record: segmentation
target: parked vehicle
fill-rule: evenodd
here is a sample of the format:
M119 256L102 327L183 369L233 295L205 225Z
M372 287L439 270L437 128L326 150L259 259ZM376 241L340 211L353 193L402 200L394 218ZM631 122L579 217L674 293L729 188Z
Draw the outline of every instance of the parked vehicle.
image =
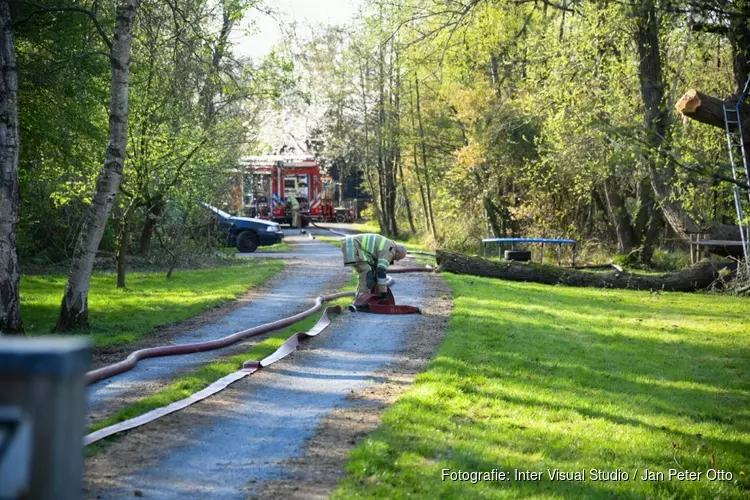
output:
M312 158L299 156L283 156L277 155L246 157L242 159L237 179L239 198L236 202L240 203L246 213L252 213L258 217L282 224L291 225L292 215L287 203L290 197L294 196L300 204L300 212L303 216L302 224L305 228L310 220L321 221L333 218L332 185L329 178L321 175L321 167L317 161Z
M355 218L354 212L354 208L352 207L347 208L343 207L336 207L335 210L335 218L336 222L342 223L347 222L349 223L354 222Z
M239 217L233 216L217 208L202 202L201 205L210 210L216 215L221 229L227 232L228 245L236 247L239 252L248 253L252 253L260 246L266 246L279 243L283 240L284 235L280 228L279 224L259 219L248 217Z

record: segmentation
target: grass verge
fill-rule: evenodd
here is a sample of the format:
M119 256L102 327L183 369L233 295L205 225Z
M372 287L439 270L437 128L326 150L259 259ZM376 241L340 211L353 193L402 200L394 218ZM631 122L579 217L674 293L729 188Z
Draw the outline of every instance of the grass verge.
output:
M262 253L288 252L293 250L293 246L290 245L283 241L276 244L265 246L261 246L257 248L256 253ZM222 254L229 257L233 257L239 252L236 247L223 247L218 250Z
M336 246L340 248L341 244L341 240L340 238L324 236L316 236L316 239L322 242L323 242Z
M215 381L240 369L245 361L252 360L261 360L275 351L294 333L309 330L323 314L324 310L297 322L280 331L271 334L244 353L220 359L177 379L164 389L151 396L145 398L88 427L88 433L141 415L154 409L159 408L188 397L206 387ZM87 456L92 456L99 452L103 447L117 439L121 435L115 435L88 446L86 450ZM345 297L324 304L324 308L339 305L344 306L351 302L352 298ZM349 291L356 289L356 283L353 278L341 291Z
M381 426L354 450L348 464L349 475L342 483L333 498L748 498L750 494L750 347L750 323L745 299L694 294L642 292L544 286L446 274L456 300L449 332L437 355L412 386L384 415ZM472 482L443 479L443 471L500 471L509 474L509 480ZM585 480L551 481L546 470L585 471ZM630 474L629 480L594 481L591 470ZM669 469L701 472L700 481L669 479ZM732 473L732 480L710 480L705 473L713 468ZM515 471L542 471L540 480L516 480ZM664 474L665 479L640 480L645 470Z
M116 276L112 273L96 273L92 276L89 302L91 327L80 332L92 336L96 346L116 345L132 342L159 326L186 319L237 297L261 283L282 269L284 263L272 260L255 260L232 266L192 270L180 270L174 274L171 280L166 280L164 272L134 272L127 275L127 288L116 289ZM29 334L34 335L49 333L55 324L67 277L63 275L35 275L21 277L21 305L23 318Z

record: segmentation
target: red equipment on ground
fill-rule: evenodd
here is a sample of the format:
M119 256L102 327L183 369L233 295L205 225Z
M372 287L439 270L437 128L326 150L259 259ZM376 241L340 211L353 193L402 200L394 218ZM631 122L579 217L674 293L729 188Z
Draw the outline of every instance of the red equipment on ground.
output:
M378 314L421 314L420 308L416 306L404 305L396 305L395 300L390 288L388 286L385 303L381 303L381 298L376 286L369 293L365 293L361 295L349 306L349 310L353 312L368 312Z

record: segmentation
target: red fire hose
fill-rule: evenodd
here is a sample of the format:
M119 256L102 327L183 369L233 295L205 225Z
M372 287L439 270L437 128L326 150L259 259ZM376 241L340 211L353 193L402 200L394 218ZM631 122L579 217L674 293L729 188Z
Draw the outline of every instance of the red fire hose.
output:
M273 353L260 361L254 360L245 362L241 369L215 381L208 386L186 398L172 403L166 406L155 409L133 418L111 425L88 434L84 437L83 446L88 445L115 434L138 427L185 408L208 397L221 391L231 384L283 358L296 350L302 339L316 336L330 324L329 312L341 312L341 306L327 308L314 327L306 332L295 333L290 337ZM319 300L325 298L319 296Z
M237 332L228 336L209 341L169 346L162 346L143 349L135 351L122 361L88 372L85 380L88 385L124 372L133 368L139 360L157 357L196 353L223 348L250 337L259 335L286 327L319 311L325 302L348 296L353 296L355 292L340 292L333 294L318 297L314 306L300 313L280 320Z

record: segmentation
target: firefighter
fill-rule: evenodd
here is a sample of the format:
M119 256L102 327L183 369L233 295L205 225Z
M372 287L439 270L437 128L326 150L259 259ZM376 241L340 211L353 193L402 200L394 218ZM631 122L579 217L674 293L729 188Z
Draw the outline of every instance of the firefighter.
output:
M360 234L346 237L342 242L342 250L345 266L352 266L357 272L359 276L357 298L363 293L369 292L376 283L382 300L387 296L386 275L387 267L395 261L405 258L407 251L405 247L377 234Z
M289 200L289 204L288 205L292 213L292 227L297 229L301 229L300 220L300 205L298 201L295 196L291 196Z

